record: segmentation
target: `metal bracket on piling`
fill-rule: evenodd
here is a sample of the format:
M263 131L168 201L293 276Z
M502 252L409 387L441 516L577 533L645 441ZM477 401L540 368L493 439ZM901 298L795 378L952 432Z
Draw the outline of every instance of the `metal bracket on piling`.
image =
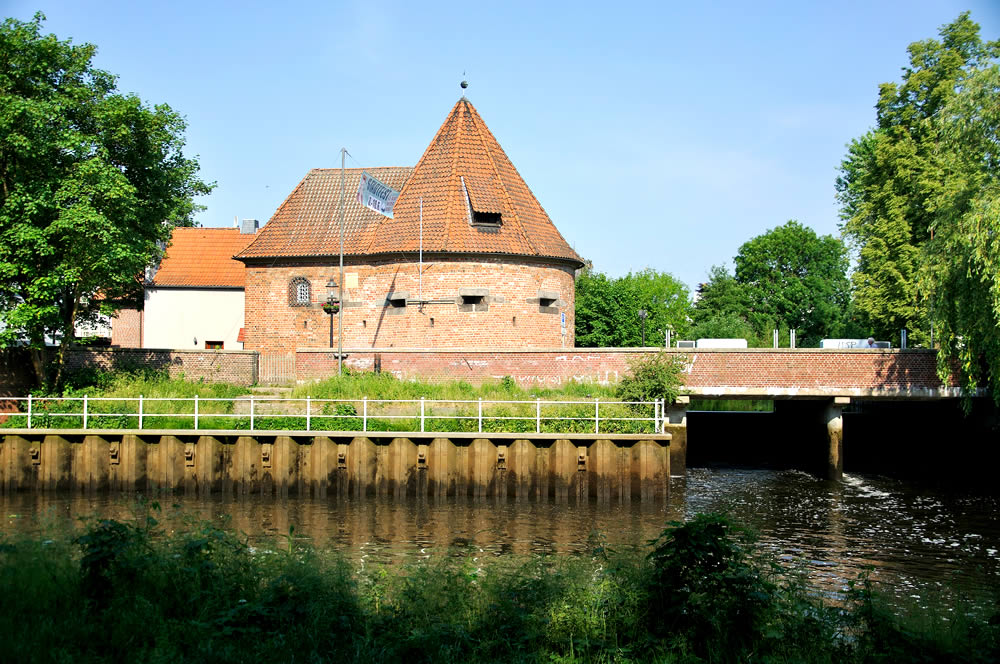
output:
M120 465L120 441L109 441L109 459L111 465Z
M418 445L417 450L417 470L427 470L427 445Z
M503 471L507 470L507 445L499 445L497 448L497 469Z
M578 448L578 466L577 468L578 472L586 472L587 452L587 448L582 446Z

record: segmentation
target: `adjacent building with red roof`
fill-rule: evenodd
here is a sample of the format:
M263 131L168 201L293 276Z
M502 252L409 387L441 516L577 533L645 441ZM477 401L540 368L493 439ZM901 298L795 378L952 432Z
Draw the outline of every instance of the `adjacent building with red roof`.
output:
M142 346L147 348L240 350L243 346L239 337L244 321L245 299L245 265L232 257L245 250L255 237L255 221L249 229L233 228L175 228L162 260L145 289L145 300L142 315Z
M391 219L363 207L355 198L362 170L314 169L305 176L250 244L234 256L246 266L245 348L253 350L287 353L300 348L338 346L336 316L325 312L322 304L335 300L343 309L343 348L527 347L574 347L574 275L584 262L564 239L471 103L464 97L457 102L415 167L370 168L364 171L401 192ZM340 229L342 180L345 193L344 284L339 283Z

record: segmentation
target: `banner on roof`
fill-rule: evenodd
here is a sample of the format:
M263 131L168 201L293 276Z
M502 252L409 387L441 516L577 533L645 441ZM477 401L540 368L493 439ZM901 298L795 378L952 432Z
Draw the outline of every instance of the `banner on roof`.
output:
M362 172L356 199L364 206L388 217L393 219L393 207L399 195L397 191L365 172Z

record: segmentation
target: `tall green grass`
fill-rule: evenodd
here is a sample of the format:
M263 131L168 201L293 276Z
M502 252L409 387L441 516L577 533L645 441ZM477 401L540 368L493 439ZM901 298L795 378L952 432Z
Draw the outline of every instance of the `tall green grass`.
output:
M614 552L600 546L585 556L485 559L477 549L453 548L407 566L354 568L337 554L299 546L291 535L254 548L235 532L192 521L169 532L159 526L155 508L131 521L93 520L79 536L51 533L35 538L0 538L0 662L244 662L248 661L457 662L861 662L994 661L999 653L996 618L963 608L958 614L924 611L918 619L893 611L864 579L835 605L824 603L792 576L777 574L775 566L725 519L712 515L699 516L687 524L673 524L645 550Z
M463 381L436 383L400 380L389 374L360 373L340 376L294 389L290 399L312 398L309 426L312 430L362 431L362 416L367 398L368 431L421 431L420 402L424 398L424 431L449 432L533 432L583 433L595 430L595 399L615 402L614 387L571 383L555 388L523 390L509 377L475 386ZM68 388L58 395L36 393L32 406L32 426L38 428L83 428L83 397L87 395L88 428L127 429L139 427L139 395L143 396L143 429L194 429L194 397L198 396L198 429L250 429L249 406L233 400L249 397L251 390L242 386L171 379L163 373L148 372L126 373L91 372L75 378ZM254 427L258 430L306 430L306 403L257 400ZM642 433L652 431L653 406L601 405L601 430L610 433ZM27 427L27 414L9 415L3 427ZM537 400L571 402L559 405L543 402L539 426ZM480 401L484 402L480 419Z

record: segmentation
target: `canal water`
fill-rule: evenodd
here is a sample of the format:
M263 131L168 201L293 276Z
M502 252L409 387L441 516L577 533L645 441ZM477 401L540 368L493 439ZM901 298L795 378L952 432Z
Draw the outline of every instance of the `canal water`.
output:
M209 521L241 531L255 544L287 535L322 550L338 550L359 565L396 564L447 553L457 547L484 556L566 554L586 555L600 545L616 549L643 548L661 532L667 522L686 519L700 512L724 512L758 532L762 546L784 564L804 570L811 586L836 598L866 569L882 590L910 607L965 598L981 605L992 604L1000 593L1000 499L987 493L932 489L885 477L847 474L843 483L831 483L797 471L690 468L686 477L673 477L668 501L654 504L637 502L627 505L455 500L300 499L160 496L158 518L166 528L179 528L197 521ZM80 527L93 517L135 518L140 509L135 498L73 495L21 494L0 497L5 533L46 535Z

